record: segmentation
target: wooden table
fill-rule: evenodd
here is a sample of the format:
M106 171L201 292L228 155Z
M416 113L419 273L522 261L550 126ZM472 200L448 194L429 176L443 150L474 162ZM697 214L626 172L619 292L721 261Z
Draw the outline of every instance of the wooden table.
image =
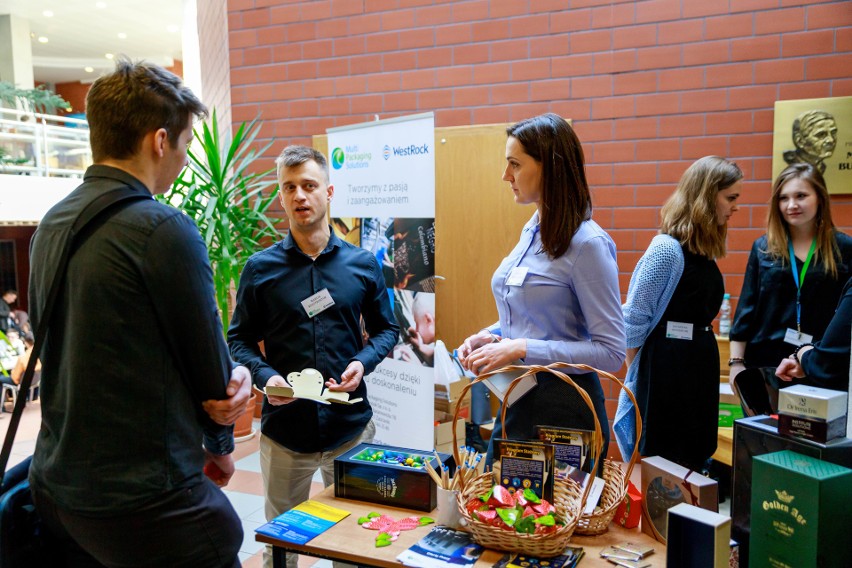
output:
M423 516L427 513L352 500L335 498L332 486L315 495L312 499L350 512L350 515L325 532L303 545L286 542L264 535L256 534L256 541L273 545L273 560L275 568L285 568L284 551L317 557L348 562L356 564L389 568L398 568L403 565L396 561L396 556L426 535L434 525L428 525L400 533L399 539L387 547L379 548L374 547L376 532L362 528L357 523L357 519L371 512L386 514L398 519L413 515ZM612 524L608 532L598 537L573 536L569 545L583 547L586 553L581 563L582 568L601 567L613 568L614 565L599 557L599 551L610 545L625 542L643 543L653 545L656 552L646 559L654 568L666 566L665 546L636 529L628 529ZM490 568L503 556L503 552L486 550L476 564L476 568ZM428 516L435 517L434 512Z

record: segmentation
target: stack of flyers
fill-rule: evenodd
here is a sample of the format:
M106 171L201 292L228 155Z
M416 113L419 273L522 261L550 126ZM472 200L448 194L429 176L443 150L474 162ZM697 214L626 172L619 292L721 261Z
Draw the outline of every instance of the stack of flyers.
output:
M517 553L510 553L503 556L498 562L493 565L493 568L572 568L576 567L581 559L584 555L584 550L579 547L568 547L562 555L548 558L538 557Z
M397 560L406 566L425 568L441 568L449 566L456 566L460 567L473 566L484 550L482 546L473 542L470 533L454 530L444 526L436 526L423 538L397 556Z

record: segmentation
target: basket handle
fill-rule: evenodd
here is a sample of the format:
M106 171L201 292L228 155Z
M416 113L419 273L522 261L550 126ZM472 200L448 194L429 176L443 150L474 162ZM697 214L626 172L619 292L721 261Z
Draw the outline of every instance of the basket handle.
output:
M511 382L506 392L504 399L508 399L512 391L524 378L539 372L551 373L576 389L592 413L595 428L594 461L596 465L600 463L603 444L603 437L600 422L597 417L592 400L586 391L578 385L566 374L547 366L537 365L512 365L481 375L464 387L458 399L462 400L472 386L496 374L508 371L525 371ZM453 432L453 450L454 458L458 464L459 458L457 440L454 427ZM584 507L593 483L589 480L584 491L581 503ZM501 425L505 433L505 418L507 406L503 403L501 415ZM563 365L595 371L597 370L586 365L578 366L570 364ZM454 413L453 424L458 420L460 405L457 405Z
M560 368L573 368L583 370L594 371L600 376L604 376L616 384L625 392L632 403L636 411L635 416L636 440L633 453L629 459L625 477L629 480L635 465L640 457L639 450L639 442L642 436L642 420L640 410L636 399L633 392L619 379L609 372L599 370L584 364L573 364L561 362L557 362L546 366L551 369Z

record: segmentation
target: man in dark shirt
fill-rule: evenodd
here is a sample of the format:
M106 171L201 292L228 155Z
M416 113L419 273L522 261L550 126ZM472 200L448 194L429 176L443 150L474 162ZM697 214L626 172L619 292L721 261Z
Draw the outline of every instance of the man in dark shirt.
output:
M379 264L371 253L345 242L332 233L326 216L333 193L326 159L320 152L304 146L289 146L277 160L279 196L290 223L289 235L282 241L251 257L243 270L237 295L237 305L227 337L233 358L250 369L256 386L288 386L283 376L309 368L318 370L326 380L327 390L350 392L350 398L364 397L361 403L323 405L311 400L268 396L263 409L260 444L262 474L266 495L265 516L270 520L308 498L312 476L319 467L326 487L333 482L333 459L363 441L372 441L375 430L363 376L372 371L394 346L399 327L394 323L386 287ZM362 338L359 320L363 317L369 337L365 345ZM287 557L288 566L296 566L296 555ZM272 566L268 546L264 565ZM264 342L265 356L257 344Z
M85 206L104 193L126 187L144 196L85 230L70 260L42 353L42 422L29 475L37 509L49 528L61 539L70 566L177 567L237 567L242 534L241 522L221 489L233 473L233 421L243 412L251 390L248 369L232 365L215 305L212 276L203 242L195 224L178 210L153 200L152 195L165 192L185 165L193 118L206 115L206 108L178 78L160 67L121 59L113 73L95 81L88 95L87 106L94 163L86 172L83 183L45 215L31 242L30 309L36 326L44 311L48 292L72 224Z

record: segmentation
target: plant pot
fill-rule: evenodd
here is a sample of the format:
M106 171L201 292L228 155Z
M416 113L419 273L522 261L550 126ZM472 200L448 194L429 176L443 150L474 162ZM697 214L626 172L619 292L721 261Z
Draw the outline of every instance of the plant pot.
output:
M255 408L257 406L258 395L254 392L252 392L245 411L236 421L234 427L234 434L235 442L240 442L251 439L255 433L253 426Z

